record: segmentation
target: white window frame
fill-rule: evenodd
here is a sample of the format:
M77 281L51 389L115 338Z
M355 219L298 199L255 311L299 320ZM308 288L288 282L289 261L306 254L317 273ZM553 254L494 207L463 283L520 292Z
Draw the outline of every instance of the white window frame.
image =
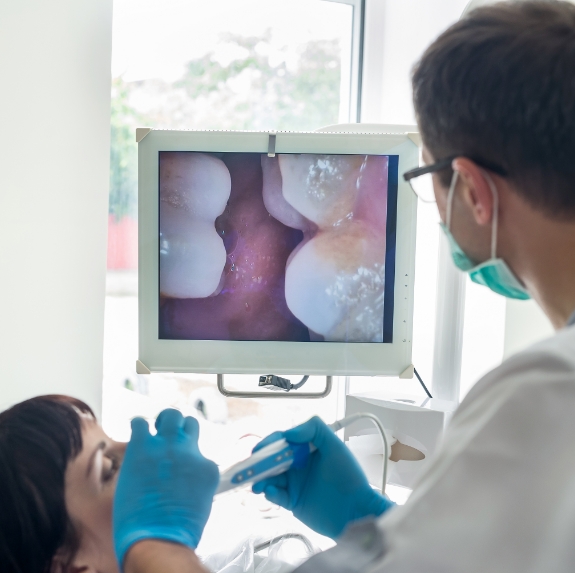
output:
M365 4L366 0L322 0L328 2L333 2L350 5L353 9L352 24L352 39L350 84L349 101L349 122L355 123L359 123L361 119L362 88L363 80L364 41L365 35Z

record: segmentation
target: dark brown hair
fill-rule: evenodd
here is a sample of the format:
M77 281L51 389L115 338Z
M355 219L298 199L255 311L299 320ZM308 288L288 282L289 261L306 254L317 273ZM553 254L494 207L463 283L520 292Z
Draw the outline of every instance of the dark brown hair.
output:
M476 9L448 29L430 46L414 69L413 78L414 105L424 143L436 160L458 154L482 159L501 166L507 171L516 191L535 207L553 217L575 218L575 6L569 2L541 1L501 3ZM444 171L442 179L445 185L449 183L450 173Z
M68 396L48 395L29 399L14 406L0 414L0 562L3 573L48 573L52 571L53 559L59 550L65 559L71 560L77 548L77 537L68 516L65 503L65 473L68 462L76 457L82 449L81 412L95 418L93 411L84 403Z

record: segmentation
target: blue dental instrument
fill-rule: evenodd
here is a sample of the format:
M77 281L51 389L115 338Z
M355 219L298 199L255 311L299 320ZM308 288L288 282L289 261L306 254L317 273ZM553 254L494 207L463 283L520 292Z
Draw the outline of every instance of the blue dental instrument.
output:
M248 458L234 465L220 475L220 482L216 495L283 473L293 466L304 467L310 454L317 449L311 444L291 444L284 439L280 439L255 452ZM384 443L385 451L388 451L387 442L384 431L376 417L370 414L354 414L328 425L335 433L361 418L369 417L374 420L379 427ZM384 485L387 466L387 456L384 456Z

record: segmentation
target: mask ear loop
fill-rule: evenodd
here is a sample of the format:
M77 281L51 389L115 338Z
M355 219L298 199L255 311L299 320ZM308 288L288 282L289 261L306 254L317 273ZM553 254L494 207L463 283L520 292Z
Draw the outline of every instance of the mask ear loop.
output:
M498 194L497 189L491 177L485 170L480 170L486 180L489 186L492 193L493 199L492 231L491 244L491 258L496 260L497 248L498 222Z
M448 231L452 230L451 229L452 203L456 185L457 184L458 176L459 175L457 171L454 171L450 185L447 199L446 218L446 224Z

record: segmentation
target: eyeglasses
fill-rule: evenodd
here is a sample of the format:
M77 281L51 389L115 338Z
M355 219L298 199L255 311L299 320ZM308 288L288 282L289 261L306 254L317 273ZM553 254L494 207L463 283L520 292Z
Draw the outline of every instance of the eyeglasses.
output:
M433 185L433 173L440 171L447 168L451 168L452 161L462 155L454 155L436 162L432 164L407 171L403 176L405 181L409 183L416 196L425 203L431 203L435 202L435 197ZM508 175L505 169L498 165L490 162L469 157L473 161L478 165L495 173L504 177Z

